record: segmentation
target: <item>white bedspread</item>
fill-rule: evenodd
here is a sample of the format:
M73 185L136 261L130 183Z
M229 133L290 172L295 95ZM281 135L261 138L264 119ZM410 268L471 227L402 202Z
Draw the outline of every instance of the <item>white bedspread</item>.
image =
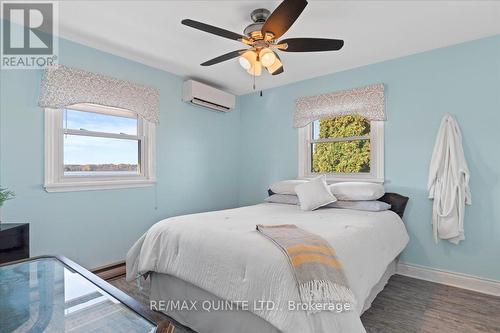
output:
M387 266L405 247L409 239L404 225L398 215L391 211L379 212L368 212L343 209L321 209L311 212L302 212L298 206L268 203L241 208L174 217L158 222L136 242L127 255L127 279L131 280L150 271L172 275L189 282L223 299L234 301L250 301L269 300L282 305L285 310L256 309L251 311L284 332L348 332L353 333L365 331L359 317L363 304L371 289L382 276ZM299 295L294 277L286 257L273 243L255 231L255 224L295 224L299 227L322 236L331 244L343 266L348 282L357 299L357 310L340 314L325 311L309 316L303 311L286 311L288 300L299 302Z

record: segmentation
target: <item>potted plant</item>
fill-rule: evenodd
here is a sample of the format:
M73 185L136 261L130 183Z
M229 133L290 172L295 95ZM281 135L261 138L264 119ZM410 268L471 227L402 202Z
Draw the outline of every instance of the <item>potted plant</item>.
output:
M3 206L4 202L8 200L12 199L15 197L15 193L5 188L0 188L0 207Z
M1 188L0 189L0 208L2 207L5 201L12 199L15 197L15 193L14 192L7 189ZM1 222L1 217L0 219L0 224Z

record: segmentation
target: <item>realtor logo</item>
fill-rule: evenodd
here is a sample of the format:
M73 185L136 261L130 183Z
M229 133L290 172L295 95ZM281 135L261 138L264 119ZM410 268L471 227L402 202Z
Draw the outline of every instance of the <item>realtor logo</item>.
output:
M1 65L2 69L36 69L56 64L57 38L55 38L57 24L56 26L57 3L53 2L39 2L33 3L4 1L2 4L2 44Z

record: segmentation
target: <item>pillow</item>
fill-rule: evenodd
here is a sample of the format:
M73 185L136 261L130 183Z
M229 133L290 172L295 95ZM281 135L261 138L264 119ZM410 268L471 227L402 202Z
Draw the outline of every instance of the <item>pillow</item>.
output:
M382 197L386 193L382 184L363 182L339 182L341 183L336 183L329 186L332 193L338 200L347 201L357 201L376 200Z
M265 199L266 202L273 203L286 204L293 205L297 205L299 204L299 200L297 196L298 195L278 194L274 194Z
M295 195L296 193L294 188L298 185L303 184L308 182L308 180L283 180L285 181L280 181L275 183L270 186L270 190L276 194L282 194Z
M381 201L375 200L369 201L337 201L324 206L324 208L338 208L358 210L365 211L369 211L376 212L389 210L392 206L389 204Z
M335 196L331 192L326 182L326 178L324 175L313 179L308 182L298 185L295 188L299 201L301 209L305 211L311 211L323 206L331 203L337 200Z
M365 211L371 211L376 212L383 211L391 209L391 205L387 203L381 201L375 200L370 201L337 201L326 205L321 208L332 208L349 209ZM299 205L299 198L295 195L291 195L275 194L265 199L266 202L271 203L294 205Z

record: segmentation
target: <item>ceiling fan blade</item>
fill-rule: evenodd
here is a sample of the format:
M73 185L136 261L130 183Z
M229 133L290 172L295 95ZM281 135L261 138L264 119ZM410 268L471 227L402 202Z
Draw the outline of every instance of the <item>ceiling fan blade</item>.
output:
M238 57L241 54L247 50L244 49L242 50L238 50L230 52L212 59L205 62L200 65L202 66L209 66L225 61Z
M226 38L238 41L247 40L249 39L242 35L220 28L200 22L189 19L185 19L180 22L184 25L200 30L213 34Z
M284 49L281 49L281 51L292 52L306 52L329 51L336 51L341 49L344 45L344 41L335 39L313 38L291 38L280 41L279 44L283 44L287 43L288 47Z
M275 38L281 37L292 25L297 19L305 8L307 4L307 0L284 0L274 11L268 18L261 29L263 36L267 31L273 34Z

